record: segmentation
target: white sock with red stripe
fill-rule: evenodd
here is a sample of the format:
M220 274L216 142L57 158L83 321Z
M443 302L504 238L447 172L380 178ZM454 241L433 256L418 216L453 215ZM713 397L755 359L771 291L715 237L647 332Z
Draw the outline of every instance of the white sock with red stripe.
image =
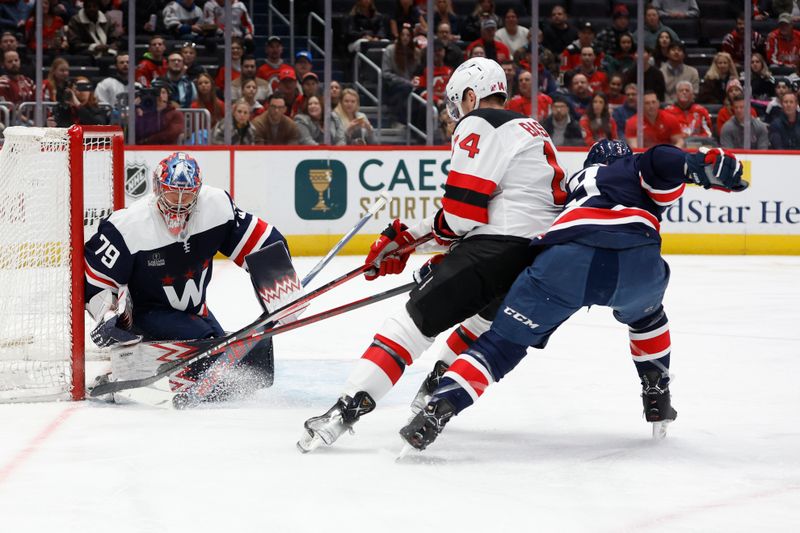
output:
M477 315L474 315L463 322L452 332L446 341L439 354L437 360L441 360L449 365L453 363L460 354L464 352L480 335L489 330L492 322Z
M369 393L376 402L385 396L402 375L406 366L412 364L432 343L434 339L424 336L416 326L404 307L398 314L386 320L374 338L373 342L364 353L349 376L343 393L351 397L360 390Z

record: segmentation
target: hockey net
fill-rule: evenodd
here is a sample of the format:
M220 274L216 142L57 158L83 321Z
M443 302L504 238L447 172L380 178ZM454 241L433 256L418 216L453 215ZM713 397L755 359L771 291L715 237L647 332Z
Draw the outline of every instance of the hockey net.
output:
M4 130L5 142L0 153L0 402L64 399L82 399L84 394L85 331L83 289L83 243L95 232L100 221L123 204L122 175L124 171L122 134L118 128L96 126L74 127L68 129L13 127Z

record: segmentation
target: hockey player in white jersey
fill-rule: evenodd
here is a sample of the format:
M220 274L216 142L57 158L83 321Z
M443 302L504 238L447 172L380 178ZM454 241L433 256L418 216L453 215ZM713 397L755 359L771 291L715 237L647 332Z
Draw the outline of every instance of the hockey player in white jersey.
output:
M433 372L426 379L414 404L425 405L428 393L434 389L441 374L462 349L488 328L498 306L514 279L534 257L529 240L549 227L567 197L560 184L564 176L555 148L546 131L534 119L503 109L507 96L505 75L499 64L486 58L471 58L454 72L447 86L447 110L458 123L453 135L451 160L441 210L411 230L398 220L391 223L372 246L365 262L379 261L379 268L367 274L367 279L402 271L409 255L390 259L386 254L432 231L444 255L435 257L415 275L419 283L411 292L407 304L386 320L350 375L337 402L325 414L307 420L298 447L304 453L324 443L330 445L363 415L369 412L400 378L406 368L429 347L437 335L457 324L462 323L451 336Z
M87 309L98 323L92 332L92 340L100 347L133 344L141 340L180 340L209 338L223 335L224 331L206 305L206 290L212 276L213 258L219 252L231 258L237 265L242 266L247 255L272 243L286 240L278 230L260 218L238 209L226 192L203 184L199 167L195 159L183 152L176 152L162 160L154 171L153 194L124 209L115 212L99 226L96 234L85 245L85 298ZM242 361L264 383L271 384L273 363L271 338L258 344ZM214 359L207 358L181 372L176 379L192 382Z

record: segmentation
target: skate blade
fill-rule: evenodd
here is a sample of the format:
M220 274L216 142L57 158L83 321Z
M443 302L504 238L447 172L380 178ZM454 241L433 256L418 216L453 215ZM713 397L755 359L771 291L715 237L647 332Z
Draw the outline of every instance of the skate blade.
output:
M403 447L395 459L395 462L402 462L411 452L417 450L412 445L404 441Z
M652 436L653 440L663 440L667 435L668 426L673 420L663 420L665 421L652 422Z
M302 437L297 441L296 445L299 451L304 454L308 453L314 450L320 446L323 442L322 438L317 434L313 432L306 431Z

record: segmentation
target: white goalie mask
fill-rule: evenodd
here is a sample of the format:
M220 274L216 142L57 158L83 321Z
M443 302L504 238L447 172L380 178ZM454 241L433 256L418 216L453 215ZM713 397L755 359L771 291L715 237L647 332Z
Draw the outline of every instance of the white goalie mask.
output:
M476 97L475 109L479 104L481 99L493 94L503 94L507 99L507 78L502 68L497 62L487 58L479 57L474 57L461 64L453 73L446 87L446 102L448 114L457 122L462 117L461 102L466 89L472 89Z

